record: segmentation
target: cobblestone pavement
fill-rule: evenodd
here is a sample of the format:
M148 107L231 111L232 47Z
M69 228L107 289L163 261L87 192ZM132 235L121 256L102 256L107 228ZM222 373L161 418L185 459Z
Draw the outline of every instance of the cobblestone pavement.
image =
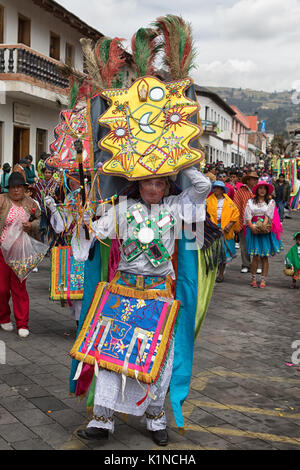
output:
M166 405L170 442L167 449L176 450L215 449L219 450L300 449L300 365L287 366L292 360L292 343L300 338L300 290L289 290L290 279L282 274L284 254L293 242L291 234L300 229L300 213L294 214L292 219L285 220L283 238L285 249L283 253L270 260L270 272L266 289L251 289L250 284L250 274L240 274L240 256L226 270L224 283L216 285L207 316L195 346L193 375L190 393L184 407L186 430L184 435L179 434L175 425L168 398ZM31 302L30 319L30 337L20 340L15 331L10 333L0 331L0 347L6 347L6 364L0 365L0 450L56 450L60 449L151 450L157 449L139 419L130 416L128 420L117 414L115 433L104 443L83 441L76 437L76 430L84 427L88 420L85 404L68 395L68 382L71 359L68 355L75 338L75 325L68 309L48 300L49 280L49 258L45 258L37 273L31 274L28 283Z

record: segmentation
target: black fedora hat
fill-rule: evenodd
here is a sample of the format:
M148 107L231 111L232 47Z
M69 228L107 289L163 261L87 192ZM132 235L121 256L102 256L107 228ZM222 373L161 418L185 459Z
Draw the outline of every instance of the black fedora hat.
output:
M11 168L10 164L8 163L4 163L2 168L4 172L10 172Z
M12 172L8 180L8 184L5 189L10 189L8 188L21 185L25 186L29 186L28 185L25 180L21 173L17 172Z

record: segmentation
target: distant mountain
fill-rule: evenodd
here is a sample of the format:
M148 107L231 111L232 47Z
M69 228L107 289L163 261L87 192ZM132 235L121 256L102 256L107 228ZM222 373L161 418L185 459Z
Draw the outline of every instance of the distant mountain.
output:
M257 111L259 120L266 120L267 132L272 132L281 134L285 137L288 137L287 128L287 120L300 122L300 104L295 104L293 99L294 91L275 92L269 93L269 92L253 90L249 89L221 87L207 87L220 96L230 105L234 105L238 107L243 114L250 115L254 115ZM300 100L300 92L299 94L299 102Z

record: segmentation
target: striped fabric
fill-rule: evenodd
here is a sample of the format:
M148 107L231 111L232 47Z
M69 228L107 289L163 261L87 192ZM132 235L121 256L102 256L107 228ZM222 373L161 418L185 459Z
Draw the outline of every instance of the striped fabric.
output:
M247 185L243 185L235 194L234 197L234 201L239 210L240 214L239 223L240 221L240 225L241 231L244 224L244 214L246 205L249 199L254 197L253 193Z
M48 182L45 180L39 179L35 185L36 193L36 198L42 209L44 209L45 208L44 203L44 198L47 196L51 196L53 197L58 187L57 183L54 178L51 178Z

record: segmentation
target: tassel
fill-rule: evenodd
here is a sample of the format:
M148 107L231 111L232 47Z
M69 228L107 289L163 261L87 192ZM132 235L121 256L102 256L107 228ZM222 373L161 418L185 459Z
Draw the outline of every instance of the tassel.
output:
M139 401L135 404L138 406L139 406L147 399L148 395L150 396L152 400L156 400L157 397L149 392L149 383L147 383L147 387L145 396ZM142 340L141 338L138 338L137 342L138 344L138 356L143 372L143 367L141 358L140 353L141 346ZM143 386L141 384L138 379L138 373L136 370L136 379L138 383L143 390L145 390Z
M75 375L73 379L74 381L79 379L80 376L82 371L83 366L83 362L84 361L80 362L77 368Z
M138 299L149 300L157 299L157 297L165 297L169 298L172 297L171 286L170 282L166 287L168 288L165 290L161 290L149 289L144 291L140 291L133 288L121 286L114 284L110 284L108 287L109 292L123 296L129 297L133 297Z

